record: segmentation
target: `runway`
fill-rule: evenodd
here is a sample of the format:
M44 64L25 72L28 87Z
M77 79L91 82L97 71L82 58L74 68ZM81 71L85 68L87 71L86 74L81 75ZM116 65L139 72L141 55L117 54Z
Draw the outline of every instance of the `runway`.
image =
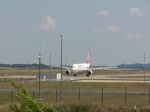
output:
M0 76L0 79L15 79L16 77L16 79L20 78L25 79L36 79L37 76L31 76L25 75L27 76L19 75L21 76L17 75L2 75L4 76Z
M115 83L113 82L122 83L150 83L150 74L146 74L144 77L144 74L120 74L114 75L116 74L111 75L113 74L108 75L102 74L104 75L95 74L97 75L92 75L89 77L87 77L83 75L79 75L76 77L70 75L68 76L65 75L62 77L63 81L67 81L80 82L102 82ZM37 78L37 76L18 76L2 75L4 76L0 76L0 79L9 79L13 78L12 79L16 78L29 79L36 80Z
M150 74L146 74L144 77L144 74L125 74L109 75L100 75L96 74L98 75L93 75L89 77L82 77L84 76L80 77L82 76L74 77L70 77L70 81L81 82L108 82L112 83L110 82L126 83L150 83ZM64 79L66 78L68 77L64 77Z

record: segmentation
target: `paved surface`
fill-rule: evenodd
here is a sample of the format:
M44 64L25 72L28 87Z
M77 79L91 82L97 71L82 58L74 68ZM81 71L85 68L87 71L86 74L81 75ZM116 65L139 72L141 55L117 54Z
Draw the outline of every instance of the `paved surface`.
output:
M8 79L15 78L19 78L30 79L34 79L38 76L21 76L23 75L19 76L16 76L12 75L14 76L10 75L2 75L4 76L0 76L0 79L4 79L4 78Z
M74 77L70 75L71 76L63 76L63 80L66 81L83 82L107 82L112 83L116 82L121 83L119 82L124 83L144 83L144 74L118 74L116 75L93 75L89 77L83 76L84 75L80 76ZM17 78L32 79L29 81L33 80L31 81L37 81L36 76L18 76L2 75L4 76L0 76L0 79L9 78ZM114 93L123 94L126 92L123 90L114 90L116 91L111 90L107 91L108 90L104 90L103 93ZM145 77L145 83L150 83L150 74L146 74ZM143 94L143 92L141 91L128 91L128 95L129 93L132 94ZM0 92L4 92L17 91L15 90L5 89L1 89ZM92 93L92 92L96 93L94 92L102 93L102 91L101 90L97 91L83 91L81 90L80 92L87 92ZM78 90L70 90L68 91L62 91L65 92L79 92ZM41 92L45 92L50 91L48 90L41 90ZM149 94L148 90L147 92L146 90L145 94ZM37 92L40 90L35 90L35 92ZM55 92L55 90L51 90L53 92ZM31 91L33 91L32 89Z
M69 81L84 82L121 82L136 83L143 83L145 81L145 83L150 83L150 74L145 74L145 80L144 79L144 74L119 74L115 75L92 75L89 77L79 75L76 77L70 76L72 75L68 76L63 76L63 80L65 81ZM9 79L14 78L20 78L36 80L36 77L38 76L16 76L6 75L2 75L4 76L0 76L0 79L9 78Z
M145 79L144 78L144 74L118 74L116 75L93 75L89 77L80 76L76 77L64 77L64 79L67 79L72 81L81 82L121 82L136 83L143 83L145 81L145 83L150 83L150 74L145 74Z

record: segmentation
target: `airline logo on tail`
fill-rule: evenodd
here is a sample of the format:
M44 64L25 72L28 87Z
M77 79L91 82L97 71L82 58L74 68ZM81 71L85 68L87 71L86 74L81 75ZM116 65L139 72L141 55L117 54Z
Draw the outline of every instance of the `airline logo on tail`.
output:
M86 64L90 64L90 52L89 50L86 62Z

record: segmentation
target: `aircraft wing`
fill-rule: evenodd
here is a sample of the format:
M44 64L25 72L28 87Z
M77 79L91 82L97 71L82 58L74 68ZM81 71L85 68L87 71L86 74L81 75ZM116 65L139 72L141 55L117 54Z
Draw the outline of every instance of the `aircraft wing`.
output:
M95 68L90 68L90 70L99 70L112 69L116 69L118 67L93 67Z
M62 69L67 69L68 70L69 69L70 71L71 67L66 67L62 66ZM56 68L61 68L61 66L52 66Z

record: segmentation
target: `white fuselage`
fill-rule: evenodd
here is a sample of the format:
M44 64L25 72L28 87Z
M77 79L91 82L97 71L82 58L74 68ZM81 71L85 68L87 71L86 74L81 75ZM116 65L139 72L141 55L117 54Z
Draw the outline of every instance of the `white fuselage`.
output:
M84 63L80 63L82 64L73 64L72 69L73 73L75 74L80 73L84 71L89 70L90 64Z

